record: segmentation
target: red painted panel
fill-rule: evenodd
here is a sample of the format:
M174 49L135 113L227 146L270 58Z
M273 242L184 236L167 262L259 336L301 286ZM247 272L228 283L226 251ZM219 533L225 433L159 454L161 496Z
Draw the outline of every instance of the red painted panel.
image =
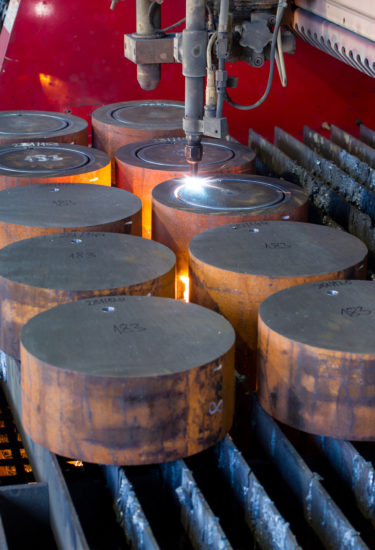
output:
M70 111L79 116L88 117L97 106L118 101L146 98L183 99L184 85L180 65L163 66L161 85L151 93L141 90L136 80L136 66L123 57L123 34L135 31L135 0L125 0L118 3L114 11L109 10L110 0L21 0L20 6L0 76L0 109L32 109ZM355 134L355 121L360 120L370 127L375 128L375 115L374 102L375 80L330 57L298 40L296 55L286 57L289 84L286 90L282 88L275 73L275 84L266 103L255 111L242 112L226 106L230 129L233 136L246 144L248 128L251 127L271 139L274 125L278 125L297 136L301 135L303 123L319 130L323 122L333 123ZM245 103L253 102L261 96L266 84L268 68L254 69L243 63L228 66L229 73L240 77L238 90L231 91L234 100ZM184 2L165 0L162 7L163 25L168 25L184 16Z

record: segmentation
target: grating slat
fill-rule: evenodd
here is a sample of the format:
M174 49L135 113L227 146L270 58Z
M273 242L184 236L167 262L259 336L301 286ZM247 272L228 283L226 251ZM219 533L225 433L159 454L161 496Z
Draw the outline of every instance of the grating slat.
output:
M299 165L282 151L251 129L249 132L249 146L255 149L260 160L265 164L278 176L299 185L305 190L313 204L322 215L321 220L330 225L335 223L344 227L348 227L349 221L349 209L345 199L331 189L325 184L314 177L306 170Z
M360 129L360 140L372 148L375 148L375 132L367 127L361 124Z
M343 171L332 162L317 154L310 148L279 128L275 128L275 145L296 161L311 174L331 187L336 192L341 194L351 204L360 209L366 214L375 218L375 194L371 191L361 185Z
M316 132L305 126L304 129L304 143L313 150L320 155L331 161L348 174L352 178L360 184L365 186L370 190L375 191L375 171L367 164Z
M202 550L211 550L213 547L216 550L231 550L232 548L218 521L201 492L195 481L192 473L183 460L179 460L171 463L166 463L162 466L163 476L167 484L174 492L179 503L182 522L188 536L194 548L198 548Z
M291 489L303 508L305 518L319 538L326 549L355 550L369 549L366 545L320 483L319 476L311 471L273 419L262 409L254 399L252 418L257 437L262 446L271 459L273 464Z
M334 125L331 125L331 139L334 143L338 145L350 153L356 156L361 160L367 163L371 168L375 169L375 149L361 141Z
M103 471L109 488L113 498L120 525L122 526L129 544L133 550L159 550L159 546L154 536L149 523L144 513L131 483L127 477L123 468L108 466L104 466Z
M352 491L359 509L365 518L371 521L372 524L375 528L375 471L371 463L365 460L350 442L326 437L315 436L315 440L319 448L340 477Z
M245 519L261 548L271 548L275 550L291 550L300 548L288 524L282 517L237 448L227 436L223 441L216 446L219 467L223 472L242 508Z

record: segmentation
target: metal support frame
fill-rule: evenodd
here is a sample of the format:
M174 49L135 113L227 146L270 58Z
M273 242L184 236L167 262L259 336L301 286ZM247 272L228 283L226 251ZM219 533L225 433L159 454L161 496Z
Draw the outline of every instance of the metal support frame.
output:
M37 480L48 484L50 520L57 544L61 550L90 550L81 526L67 486L55 455L38 445L24 432L20 419L21 408L20 385L20 363L11 357L2 355L6 363L6 381L3 385L4 391L11 408Z

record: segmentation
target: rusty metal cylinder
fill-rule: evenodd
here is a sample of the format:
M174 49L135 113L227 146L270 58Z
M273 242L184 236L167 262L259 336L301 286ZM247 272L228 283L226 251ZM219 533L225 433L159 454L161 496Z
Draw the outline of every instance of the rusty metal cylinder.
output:
M70 114L48 111L19 110L15 111L0 111L0 145L4 145L14 143L47 142L56 142L88 146L88 125L87 121L79 117Z
M375 282L347 280L313 283L287 289L268 298L259 309L259 402L267 412L279 420L298 429L311 433L342 439L370 441L375 441Z
M367 248L359 239L347 233L324 226L298 222L268 221L259 221L223 226L201 233L192 239L189 249L190 271L190 300L220 312L230 321L236 331L236 367L239 372L247 376L250 386L255 389L256 379L257 321L259 307L263 300L275 292L292 286L314 281L322 281L333 279L364 278L366 273Z
M64 182L90 183L111 186L111 162L109 156L105 153L96 149L78 145L71 145L59 143L31 143L29 144L16 144L0 147L0 190L12 187L37 183Z
M0 249L16 241L29 238L48 234L66 232L81 232L92 231L124 233L141 236L141 211L142 207L140 199L131 193L112 187L74 183L37 184L14 187L0 191Z
M86 232L82 233L61 233L54 235L46 235L16 242L0 250L0 349L10 356L19 358L19 337L21 328L26 321L38 313L61 303L99 296L102 304L107 304L105 295L153 295L165 297L174 297L175 255L166 247L158 243L135 236L112 233Z
M234 396L234 330L222 316L198 306L164 298L120 296L103 299L99 298L61 305L34 317L22 328L21 351L22 425L33 440L57 454L94 463L136 465L165 462L195 454L215 444L225 436L232 423Z
M113 162L112 169L112 181L115 182L115 153L121 147L130 143L164 137L183 136L182 121L184 114L184 102L160 100L139 100L135 101L122 102L106 105L95 110L92 114L93 142L94 147L104 151L110 156Z
M152 192L152 239L165 244L176 253L177 281L177 298L182 297L189 268L188 246L194 236L209 229L228 224L233 224L247 221L270 220L280 220L307 221L308 211L308 196L300 187L282 180L254 175L229 175L215 175L187 181L183 177L163 182L155 187Z
M190 166L185 159L185 139L171 138L139 142L122 147L116 153L117 186L134 193L142 200L143 207L142 218L142 233L144 237L151 238L151 213L152 191L155 186L163 181L184 176L190 174ZM238 143L217 139L203 138L202 142L203 148L203 157L199 165L199 174L205 175L223 173L250 173L255 170L255 153L248 148Z

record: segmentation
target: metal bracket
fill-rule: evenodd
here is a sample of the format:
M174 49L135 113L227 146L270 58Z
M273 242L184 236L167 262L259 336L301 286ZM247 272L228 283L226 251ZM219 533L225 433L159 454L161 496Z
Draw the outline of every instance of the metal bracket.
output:
M150 64L173 63L175 62L174 51L174 42L175 36L174 34L170 34L164 37L156 38L144 38L133 34L133 35L124 35L124 53L125 57L137 64L146 65Z

